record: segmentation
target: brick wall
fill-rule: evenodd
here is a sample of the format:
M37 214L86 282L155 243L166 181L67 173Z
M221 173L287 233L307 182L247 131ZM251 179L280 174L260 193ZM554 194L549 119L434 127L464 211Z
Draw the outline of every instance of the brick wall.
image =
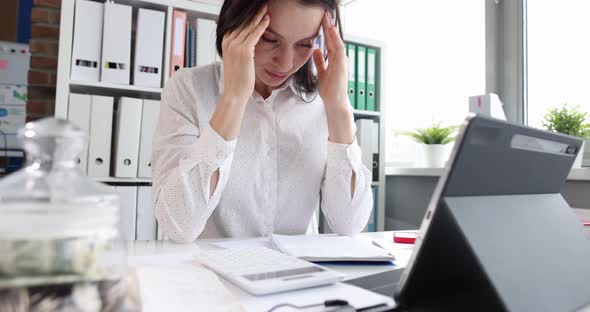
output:
M35 120L47 116L53 115L55 106L55 102L59 30L61 0L34 0L31 15L31 31L30 50L31 54L30 67L28 75L28 84L27 121Z

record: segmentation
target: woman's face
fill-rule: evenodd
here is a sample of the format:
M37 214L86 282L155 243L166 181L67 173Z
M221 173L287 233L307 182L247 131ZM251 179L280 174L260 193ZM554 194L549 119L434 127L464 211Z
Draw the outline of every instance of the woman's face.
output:
M268 9L270 17L270 24L255 47L255 61L256 83L258 87L267 88L271 91L281 86L289 77L300 69L308 60L311 56L314 48L314 43L317 36L324 12L323 8L319 6L306 6L295 0L269 0Z

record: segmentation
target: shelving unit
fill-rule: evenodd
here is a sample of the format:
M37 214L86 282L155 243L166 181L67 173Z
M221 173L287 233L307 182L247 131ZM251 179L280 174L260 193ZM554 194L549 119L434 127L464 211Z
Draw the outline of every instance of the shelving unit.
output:
M221 7L220 1L208 0L197 1L179 0L116 0L115 3L128 5L132 7L134 25L137 18L139 8L155 10L165 13L165 24L162 66L162 80L159 88L147 87L133 85L98 82L75 81L70 78L74 29L74 25L76 0L62 0L60 30L59 51L57 76L55 116L66 119L68 115L69 105L69 97L71 93L111 96L115 98L115 106L121 96L143 99L160 100L163 86L168 79L170 64L170 58L172 31L172 18L174 10L181 10L187 13L189 19L201 18L216 20ZM123 212L123 226L126 230L126 239L153 239L160 238L155 231L157 227L155 219L150 221L146 216L151 202L151 197L146 189L151 187L152 179L145 178L93 177L92 179L109 185L121 194L121 208ZM131 65L134 66L133 51L131 57ZM132 52L136 44L132 42ZM107 0L98 0L105 3ZM140 218L142 222L139 226Z
M88 82L74 81L70 79L70 72L74 26L74 10L76 0L62 0L60 29L59 52L56 91L55 117L67 118L69 93L83 93L114 96L116 97L127 96L145 99L159 99L162 88L151 88L138 86L98 82ZM216 20L221 7L220 3L216 4L208 1L166 0L118 0L117 3L133 6L134 17L138 8L144 8L166 12L165 38L163 58L162 87L167 80L170 64L170 51L172 31L171 23L173 10L178 9L185 11L191 19L198 17Z
M379 123L379 166L378 181L372 182L371 186L376 186L378 191L377 196L377 231L384 231L385 227L385 195L386 191L385 182L385 128L384 124L385 112L385 106L382 102L384 91L385 79L383 70L385 61L381 56L386 54L386 48L384 43L376 40L345 34L343 39L349 43L359 44L365 46L377 49L377 56L376 65L377 67L375 80L376 82L376 111L367 111L353 110L355 120L363 118L372 120Z

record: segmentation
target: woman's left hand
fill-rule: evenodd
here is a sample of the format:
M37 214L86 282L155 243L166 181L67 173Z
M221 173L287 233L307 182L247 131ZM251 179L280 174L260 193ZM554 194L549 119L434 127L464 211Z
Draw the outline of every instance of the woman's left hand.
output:
M314 62L316 65L318 73L318 85L319 93L328 111L348 109L348 98L347 91L348 87L347 74L348 61L344 44L338 32L338 28L335 26L326 12L322 21L328 57L328 64L325 63L323 54L321 50L317 49L313 52Z
M345 46L340 36L337 28L331 21L326 11L323 18L322 23L328 55L328 65L324 61L324 57L322 51L318 49L314 50L313 55L318 73L318 84L319 94L325 106L328 120L329 136L330 141L335 143L348 144L352 143L354 138L354 131L352 123L353 118L349 103L347 91L348 89L348 60L346 55Z

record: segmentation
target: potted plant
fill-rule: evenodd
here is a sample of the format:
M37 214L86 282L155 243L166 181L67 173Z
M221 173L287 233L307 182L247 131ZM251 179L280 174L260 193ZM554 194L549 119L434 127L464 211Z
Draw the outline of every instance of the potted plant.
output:
M578 137L582 138L586 140L590 137L590 124L587 122L588 114L580 111L578 106L571 107L566 103L559 108L552 108L544 115L542 123L545 128L550 131ZM583 144L573 165L573 168L581 168L585 145Z
M455 133L458 128L457 126L442 127L440 122L438 123L434 123L430 128L418 128L411 132L402 132L402 134L410 137L420 144L422 158L422 165L431 168L437 168L444 167L450 153L451 142L455 141Z

